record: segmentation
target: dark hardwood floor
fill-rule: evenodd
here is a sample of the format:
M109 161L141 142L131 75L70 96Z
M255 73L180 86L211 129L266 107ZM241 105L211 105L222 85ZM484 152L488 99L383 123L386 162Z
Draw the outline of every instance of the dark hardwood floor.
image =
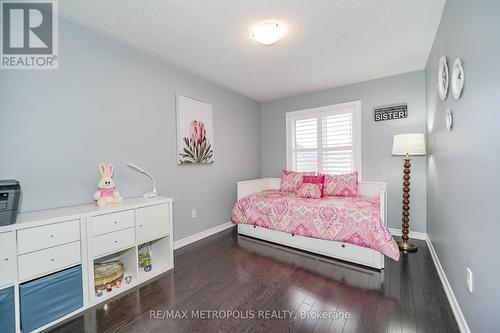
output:
M425 242L415 241L419 248L417 253L402 255L400 263L386 258L384 271L380 272L239 236L231 229L178 250L175 254L175 269L106 303L87 310L52 329L51 332L264 332L458 332L459 330ZM233 316L228 319L209 319L193 318L194 314L210 316ZM187 318L166 319L158 318L176 314L182 318L184 314L185 310ZM349 312L350 317L343 320L339 317ZM284 310L293 311L291 315Z

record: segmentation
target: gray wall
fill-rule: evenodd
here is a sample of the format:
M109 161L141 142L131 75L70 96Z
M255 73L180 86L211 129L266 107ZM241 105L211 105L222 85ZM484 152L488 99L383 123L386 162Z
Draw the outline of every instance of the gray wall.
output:
M498 128L500 97L500 67L498 63L500 51L500 2L495 0L485 1L447 0L441 21L426 68L426 87L428 144L430 151L428 158L428 197L427 230L456 297L472 332L498 332L500 325L500 294L498 284L500 273L498 254L497 232L499 217L497 210L499 203L497 194L500 177L498 170L500 146L500 132ZM462 98L456 102L450 95L445 102L441 102L436 91L438 58L446 55L450 69L455 58L460 57L464 67L466 80ZM445 109L452 109L455 116L455 129L449 134L445 129ZM466 267L470 267L474 274L475 293L469 293L466 288Z
M132 161L150 171L157 177L159 193L175 198L175 241L185 237L229 221L231 209L236 197L235 181L260 177L259 108L258 103L131 48L61 19L59 33L60 69L52 71L36 71L4 70L0 72L0 178L16 178L22 182L23 196L21 210L26 211L90 202L99 180L98 162L111 162L116 166L115 179L118 190L125 196L135 196L149 190L149 180L125 167L126 162ZM175 94L179 93L213 103L215 154L215 164L202 166L177 166L176 161ZM191 219L191 208L198 208L198 218Z
M402 170L403 166L401 157L391 157L393 135L403 133L425 131L425 118L424 71L418 71L315 92L261 104L261 140L262 162L262 177L280 177L281 169L286 167L286 135L285 112L293 111L357 100L361 100L362 110L362 171L364 180L381 181L388 182L389 188L388 202L389 212L388 223L390 227L401 228ZM426 232L426 185L425 158L419 156L413 160L411 178L411 202L410 231ZM409 117L405 119L379 122L374 122L372 107L400 102L408 102Z

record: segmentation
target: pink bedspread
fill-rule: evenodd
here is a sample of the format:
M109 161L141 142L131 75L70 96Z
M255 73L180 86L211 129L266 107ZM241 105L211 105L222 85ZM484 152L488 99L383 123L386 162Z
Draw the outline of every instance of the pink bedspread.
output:
M381 221L379 213L379 199L374 197L359 196L351 198L332 197L328 196L321 199L303 199L292 193L275 190L268 190L252 194L239 200L234 207L230 219L235 223L250 224L298 235L317 238L340 241L374 249L395 260L399 260L400 255L398 247L389 231Z

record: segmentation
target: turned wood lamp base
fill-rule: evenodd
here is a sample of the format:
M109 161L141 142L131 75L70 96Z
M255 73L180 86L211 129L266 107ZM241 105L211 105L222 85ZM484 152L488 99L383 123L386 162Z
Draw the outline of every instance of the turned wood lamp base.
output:
M392 155L395 156L403 156L404 167L403 172L403 185L402 208L402 241L397 242L399 249L406 252L414 251L418 248L413 244L409 242L409 234L410 186L410 173L411 161L410 156L426 156L425 133L408 133L406 134L399 134L394 136Z
M410 198L410 172L411 165L409 155L406 155L404 159L403 182L402 219L402 240L397 242L398 246L401 251L407 251L411 252L417 250L417 246L409 242L409 235L408 237L409 229L409 220Z
M396 242L398 246L401 251L413 252L417 250L417 246L412 243L408 241L405 241L401 240Z

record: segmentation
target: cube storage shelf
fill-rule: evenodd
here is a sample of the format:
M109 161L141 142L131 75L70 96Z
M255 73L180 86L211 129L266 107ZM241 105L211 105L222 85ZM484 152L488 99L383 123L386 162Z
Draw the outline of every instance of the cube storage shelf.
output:
M150 279L164 272L169 270L173 265L172 259L165 254L169 253L172 249L171 236L166 236L161 238L154 240L150 242L141 244L142 245L149 244L150 249L151 261L151 268L148 272L142 267L138 267L138 277L139 283Z
M16 224L0 227L0 298L0 333L40 332L92 306L105 301L145 282L173 268L173 199L164 197L146 199L141 197L126 199L121 203L100 207L93 204L20 214ZM96 263L117 260L123 264L124 273L121 283L97 296L94 283L94 267ZM138 262L139 248L144 244L148 245L151 258L151 269L147 271L140 267ZM35 265L30 264L38 261L42 262ZM55 307L54 302L62 306Z
M128 249L102 257L93 260L92 267L88 272L93 275L89 279L92 288L88 290L90 293L94 292L91 298L93 305L104 301L136 286L138 281L137 276L137 260L136 247L132 248ZM97 263L109 262L110 261L120 261L123 265L123 276L120 282L120 288L115 285L111 286L111 292L104 288L100 290L101 292L98 297L94 282L95 282L93 274L95 265ZM127 277L131 278L129 282L125 281Z

